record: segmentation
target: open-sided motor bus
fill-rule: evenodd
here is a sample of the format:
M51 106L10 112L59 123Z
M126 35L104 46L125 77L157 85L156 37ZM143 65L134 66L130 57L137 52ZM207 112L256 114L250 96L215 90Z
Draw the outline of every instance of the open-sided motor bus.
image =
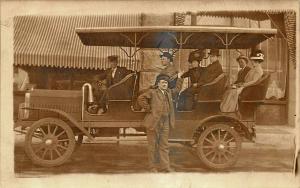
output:
M108 111L103 114L92 114L88 112L89 105L93 104L93 95L91 86L88 82L82 86L82 90L53 90L35 89L25 94L25 103L20 106L18 119L15 123L15 128L22 126L22 130L26 134L25 141L25 151L34 164L48 167L60 165L70 158L76 144L81 143L84 135L93 142L95 137L110 136L119 136L123 134L119 129L133 128L140 132L147 133L142 124L145 114L142 110L135 108L136 100L138 95L139 73L135 72L128 75L124 79L108 88ZM175 128L171 129L169 140L184 143L196 143L195 151L204 165L212 169L223 169L234 165L238 158L242 141L252 141L255 136L254 123L256 106L263 101L267 88L269 76L265 74L254 84L243 89L240 95L238 113L221 113L219 109L220 100L225 90L228 76L224 73L212 82L204 85L202 94L195 97L195 108L191 111L179 111L175 109L176 122ZM179 49L180 56L180 49L209 49L213 48L226 49L248 49L273 36L277 33L276 29L224 27L184 26L158 26L144 27L77 28L76 32L84 45L99 46L118 46L134 60L137 50L145 48L158 48ZM109 93L116 93L121 86L128 83L132 84L130 98L111 98ZM124 47L134 48L133 53L127 53ZM218 90L212 90L213 86L217 86Z

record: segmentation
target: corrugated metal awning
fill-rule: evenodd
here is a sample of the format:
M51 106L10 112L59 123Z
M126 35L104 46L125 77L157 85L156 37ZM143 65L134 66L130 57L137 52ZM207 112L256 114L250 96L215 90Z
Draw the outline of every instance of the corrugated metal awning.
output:
M194 49L199 49L216 48L223 49L227 47L231 49L241 49L250 48L269 38L274 36L277 32L277 29L257 28L222 27L214 26L142 26L138 27L109 27L87 28L77 28L76 31L80 38L83 44L91 46L115 46L119 45L121 46L132 47L136 46L142 48L171 48Z
M196 15L201 16L208 15L206 16L223 17L244 18L247 18L259 21L271 19L270 18L269 16L282 14L292 12L294 11L291 9L289 10L250 10L246 11L244 10L240 10L214 11L201 11L195 12Z
M133 70L139 70L141 65L137 62L130 63L130 58L117 47L110 47L88 46L83 45L77 35L76 36L75 28L82 27L114 27L137 26L141 25L141 14L121 14L119 15L104 15L82 16L19 16L14 18L14 65L44 66L49 67L77 68L86 69L104 69L109 67L106 56L116 54L120 56L120 66L123 66ZM139 53L138 56L137 60L139 60Z

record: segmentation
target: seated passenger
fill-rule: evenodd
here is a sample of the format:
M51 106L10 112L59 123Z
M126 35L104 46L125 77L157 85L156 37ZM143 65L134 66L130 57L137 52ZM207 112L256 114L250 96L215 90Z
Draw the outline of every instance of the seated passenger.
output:
M247 67L248 62L248 58L246 57L247 56L241 55L235 60L238 62L240 69L237 75L237 78L235 82L234 81L234 85L239 85L245 82L245 78L247 74L250 70L251 69L248 65Z
M163 65L163 68L160 73L166 75L170 77L169 88L173 89L176 85L177 76L178 72L176 69L176 68L173 63L173 57L170 53L166 52L163 52L160 56L162 67Z
M101 75L101 79L106 79L107 85L107 87L111 87L110 86L119 82L126 76L131 73L132 73L132 71L125 68L126 67L121 67L117 66L119 61L119 56L115 55L111 55L113 56L108 56L108 63L110 64L110 68L106 70L105 70L104 74Z
M119 82L129 74L133 72L132 71L125 68L126 67L121 67L117 66L119 61L119 57L116 55L111 55L113 56L108 56L108 61L110 65L110 68L106 70L104 70L106 71L98 76L100 76L100 80L106 80L106 87L108 88L113 85ZM124 86L117 92L111 93L112 95L108 97L113 98L115 98L119 96L123 96L124 94L124 98L128 98L129 97L126 95L130 95L131 88L129 87L131 86ZM103 108L103 112L106 112L107 108L107 91L108 93L107 89L104 95L100 100L100 106L104 107Z
M211 62L208 66L204 68L197 83L197 86L201 86L211 82L215 79L220 75L223 73L222 67L219 61L220 56L219 51L219 49L211 49L209 53L208 53L210 58L210 62Z
M201 75L204 68L199 66L205 54L204 55L204 51L198 51L190 53L188 61L189 61L190 65L190 69L181 76L181 78L185 78L189 77L190 78L191 86L186 89L180 93L178 104L178 110L182 110L187 111L192 110L194 101L194 95L199 92L199 87L197 87L197 83L200 78Z
M181 97L179 98L179 102L178 106L179 110L188 110L186 111L192 110L193 107L194 95L201 92L205 92L206 91L202 91L202 86L213 81L219 76L223 73L222 66L219 61L219 55L220 57L219 50L217 49L211 49L209 53L210 61L211 63L206 67L202 67L197 69L200 71L198 77L199 75L197 82L192 83L192 87L187 89L187 91L183 91ZM202 61L202 59L204 55L204 53L201 58Z
M241 92L243 88L251 85L255 83L260 79L263 74L263 70L261 66L261 64L264 60L264 55L262 51L260 50L256 50L251 54L250 59L253 65L253 66L247 74L243 83L234 86L226 91L224 94L220 107L221 112L236 112L238 109L238 97Z

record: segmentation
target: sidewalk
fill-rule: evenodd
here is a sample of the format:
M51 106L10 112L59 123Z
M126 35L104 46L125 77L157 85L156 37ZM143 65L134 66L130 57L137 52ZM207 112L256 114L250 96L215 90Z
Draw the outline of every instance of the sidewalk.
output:
M255 126L256 135L255 142L253 143L243 143L243 147L253 147L257 148L274 149L295 149L295 144L296 130L294 127L286 126L275 126L277 125L272 126L268 126L258 125L259 126Z

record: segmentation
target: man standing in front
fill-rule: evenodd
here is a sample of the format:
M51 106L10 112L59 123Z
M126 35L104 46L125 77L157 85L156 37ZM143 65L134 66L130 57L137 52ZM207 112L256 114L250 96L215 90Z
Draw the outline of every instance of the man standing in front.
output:
M170 168L169 159L169 152L168 145L169 129L170 127L174 128L175 121L175 117L172 97L176 95L180 90L182 85L181 73L179 73L175 89L168 89L168 85L171 78L167 75L161 74L157 76L156 81L157 87L149 90L138 97L138 103L148 112L145 117L144 121L144 125L147 129L148 153L149 165L151 172L158 172L158 170L165 172L170 172L174 171Z

